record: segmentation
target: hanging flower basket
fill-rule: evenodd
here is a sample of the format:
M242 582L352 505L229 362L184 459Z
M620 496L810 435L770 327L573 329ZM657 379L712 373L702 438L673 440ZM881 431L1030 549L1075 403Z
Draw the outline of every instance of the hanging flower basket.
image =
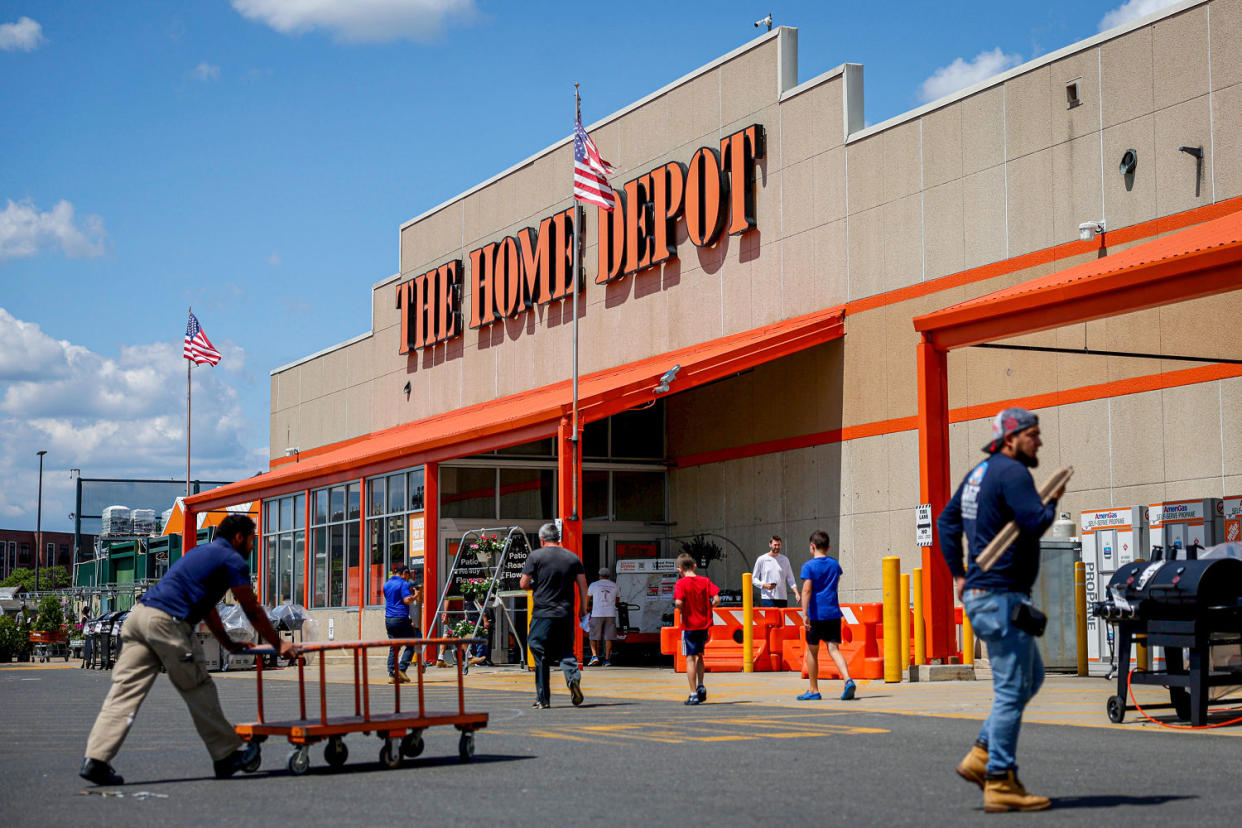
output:
M497 560L503 551L505 544L496 536L482 535L469 543L467 550L475 556L479 563L485 566L490 566Z

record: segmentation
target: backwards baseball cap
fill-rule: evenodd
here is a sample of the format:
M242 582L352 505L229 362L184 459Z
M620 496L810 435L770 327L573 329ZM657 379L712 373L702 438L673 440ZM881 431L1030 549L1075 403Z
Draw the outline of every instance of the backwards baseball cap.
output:
M983 447L983 451L990 454L994 454L1002 448L1005 437L1038 425L1038 416L1024 408L1012 407L1003 410L997 414L992 423L993 439Z

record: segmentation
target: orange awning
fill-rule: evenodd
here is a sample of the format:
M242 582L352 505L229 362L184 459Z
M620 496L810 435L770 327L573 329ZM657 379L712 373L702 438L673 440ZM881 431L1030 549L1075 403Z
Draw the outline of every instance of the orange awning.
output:
M258 500L226 508L196 512L196 519L197 529L209 528L219 525L229 513L244 513L257 522L259 515L260 504ZM164 527L161 535L166 536L174 534L181 534L184 530L184 517L183 498L177 498L172 509L168 521Z
M274 462L272 471L192 496L187 500L196 512L245 500L257 500L420 464L462 457L554 435L561 417L569 414L572 406L572 382L566 380L543 387L451 411ZM681 366L669 392L683 391L838 338L844 335L844 309L835 307L579 377L580 423L595 421L651 401L658 379L676 364Z
M937 350L947 350L1211 295L1242 287L1242 210L1168 235L1107 256L914 318L914 326Z

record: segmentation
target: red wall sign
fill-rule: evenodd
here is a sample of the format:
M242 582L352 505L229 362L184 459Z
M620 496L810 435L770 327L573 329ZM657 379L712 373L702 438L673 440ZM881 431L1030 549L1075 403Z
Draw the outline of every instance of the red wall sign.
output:
M676 258L676 221L684 221L688 240L697 247L713 246L726 229L730 235L741 235L755 228L755 165L765 154L765 131L755 123L720 140L719 148L700 147L686 165L670 161L616 188L616 208L610 212L597 207L599 238L596 283L605 284ZM572 295L574 208L544 218L537 229L530 228L470 251L470 328L477 329ZM454 260L396 286L396 303L401 319L400 354L451 340L463 332L461 306L462 261Z

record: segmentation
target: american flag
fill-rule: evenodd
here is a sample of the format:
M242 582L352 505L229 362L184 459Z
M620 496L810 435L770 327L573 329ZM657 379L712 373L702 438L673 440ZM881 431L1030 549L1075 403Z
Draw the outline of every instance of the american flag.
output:
M580 112L576 112L574 148L575 161L574 170L574 196L578 200L597 205L607 211L612 211L615 204L614 194L605 177L615 172L614 168L602 158L596 146L583 127Z
M190 311L184 340L183 357L192 361L197 364L209 364L214 366L220 362L221 354L214 347L200 326L196 316Z

